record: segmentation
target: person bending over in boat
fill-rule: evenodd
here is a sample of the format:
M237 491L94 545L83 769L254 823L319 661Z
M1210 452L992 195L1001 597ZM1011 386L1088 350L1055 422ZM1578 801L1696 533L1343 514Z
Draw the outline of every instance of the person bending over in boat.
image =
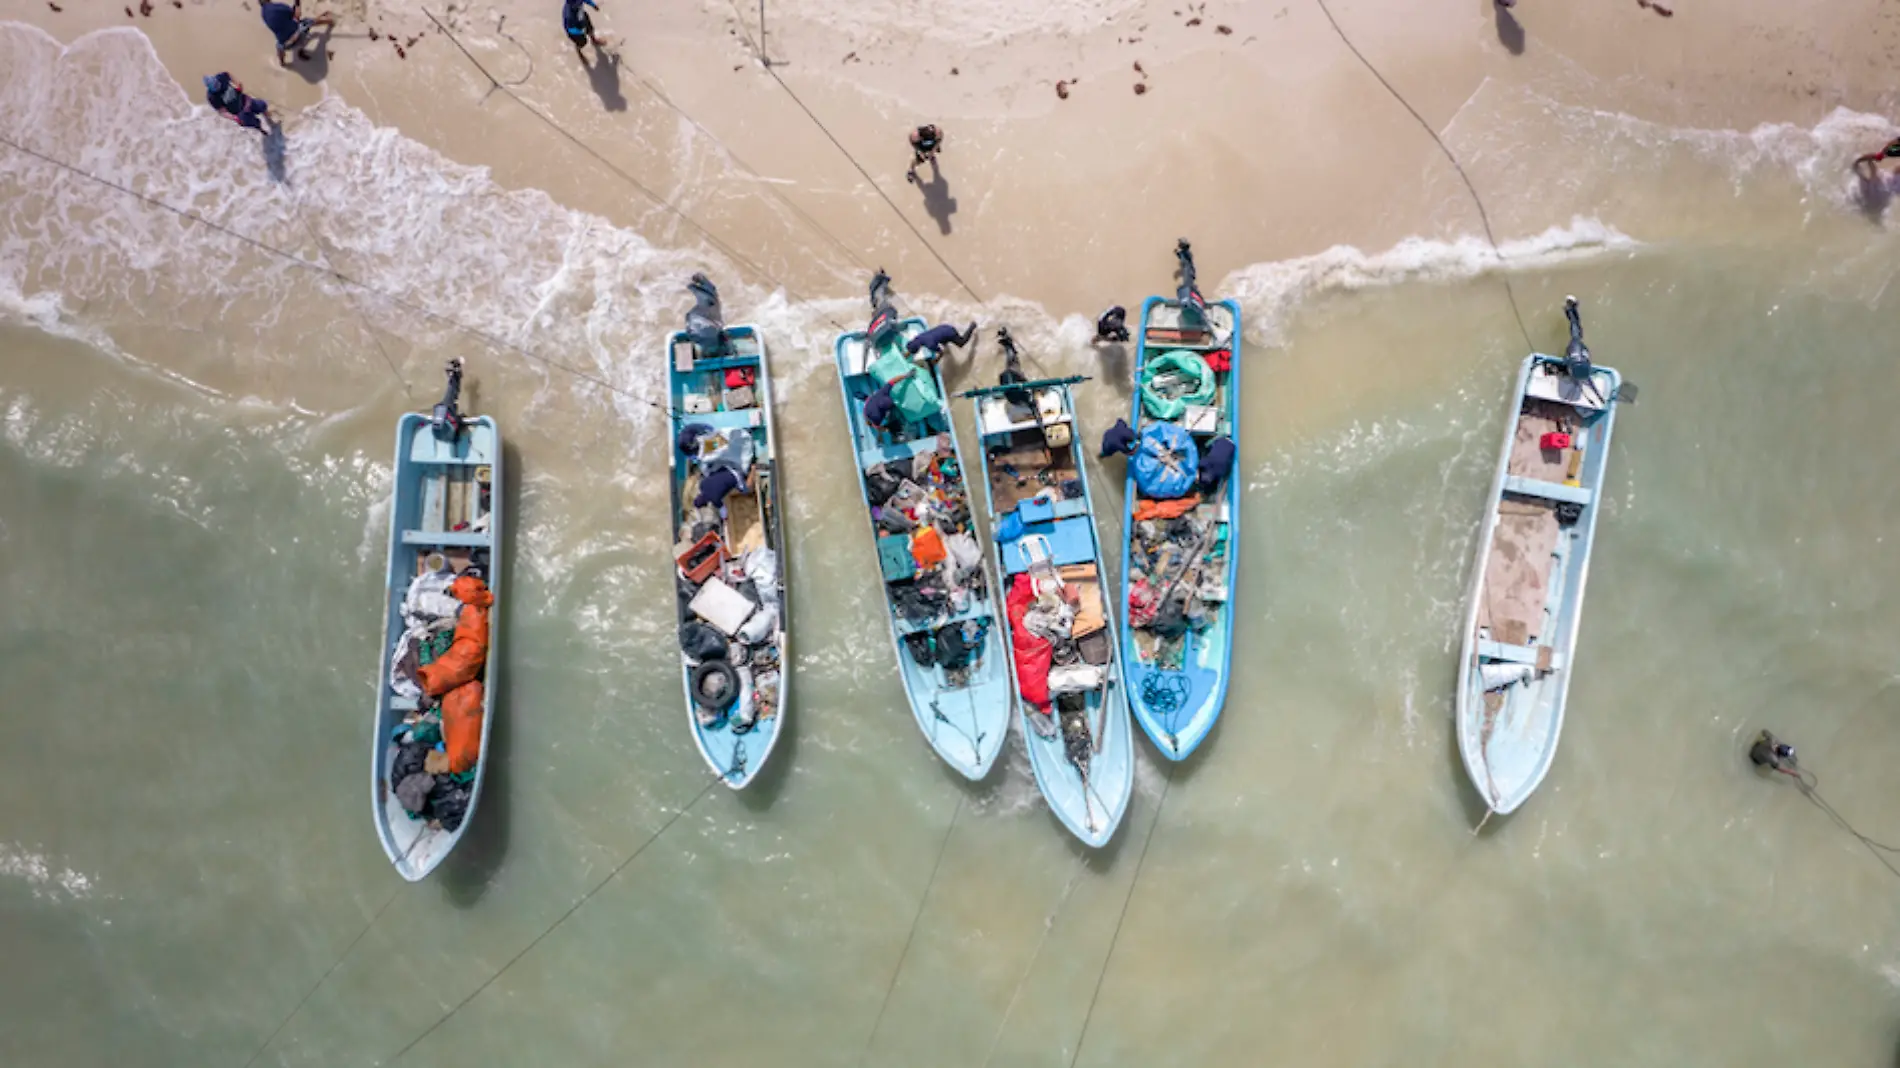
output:
M745 478L729 464L721 464L714 467L702 480L694 502L695 507L717 506L724 513L724 501L730 494L745 488Z
M1124 419L1118 419L1103 435L1099 458L1106 458L1115 454L1133 455L1139 448L1139 439L1137 434Z
M1870 153L1857 158L1854 164L1854 169L1859 170L1865 167L1870 167L1877 169L1881 161L1892 158L1900 158L1900 139L1895 139L1878 152Z
M960 349L966 348L974 336L977 324L973 322L961 333L951 324L942 324L925 331L910 339L905 346L908 354L914 357L920 350L929 349L928 361L934 365L942 358L942 347L948 343Z
M893 388L916 372L910 370L884 384L866 399L863 406L863 417L868 424L895 433L903 428L903 418L893 399Z
M1235 445L1227 436L1219 436L1211 440L1201 451L1198 474L1198 488L1203 498L1210 498L1230 473L1235 457Z
M295 48L298 59L308 61L314 56L306 46L311 30L316 26L334 27L335 16L328 11L308 19L301 17L301 0L292 3L260 2L259 9L262 20L275 36L277 61L282 65L287 65L286 55Z
M585 45L591 42L600 51L601 45L585 8L600 9L596 0L564 0L562 15L562 24L568 39L575 47L578 55L585 64Z
M914 154L912 163L906 174L907 182L913 184L917 182L917 169L927 163L934 163L935 156L940 152L943 139L942 131L934 123L920 126L911 132L909 139Z
M216 111L225 114L241 126L268 134L263 122L279 123L279 119L272 113L268 102L245 93L241 84L226 71L204 78L207 103Z
M1099 317L1096 325L1097 331L1092 343L1127 343L1130 339L1130 335L1125 323L1126 309L1118 305L1110 308Z

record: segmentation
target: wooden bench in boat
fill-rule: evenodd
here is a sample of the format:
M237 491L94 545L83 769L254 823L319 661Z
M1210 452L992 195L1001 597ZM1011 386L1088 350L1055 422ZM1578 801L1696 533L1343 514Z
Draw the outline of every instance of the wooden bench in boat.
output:
M1590 490L1583 487L1513 475L1505 477L1503 488L1505 492L1557 501L1587 505L1591 502L1592 494Z
M1559 670L1566 665L1566 657L1546 646L1517 645L1482 639L1477 644L1477 652L1480 659L1508 663L1534 665L1541 671Z

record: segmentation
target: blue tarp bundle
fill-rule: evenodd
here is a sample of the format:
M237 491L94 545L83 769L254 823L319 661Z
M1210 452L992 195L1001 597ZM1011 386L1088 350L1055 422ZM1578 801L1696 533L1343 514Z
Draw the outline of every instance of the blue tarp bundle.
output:
M1189 433L1178 424L1162 422L1150 423L1142 432L1139 449L1133 461L1135 481L1142 496L1153 499L1175 499L1186 495L1195 488L1199 464L1198 450Z

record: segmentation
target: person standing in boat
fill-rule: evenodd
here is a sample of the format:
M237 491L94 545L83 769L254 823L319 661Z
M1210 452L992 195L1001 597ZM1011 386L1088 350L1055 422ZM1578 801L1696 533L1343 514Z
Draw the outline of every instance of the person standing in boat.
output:
M960 349L966 348L973 338L978 324L972 321L966 329L960 332L951 324L941 324L917 335L906 342L906 352L913 357L926 348L929 352L927 359L933 366L942 359L942 347L947 343Z
M909 139L913 152L913 160L906 174L907 182L913 184L917 183L917 169L927 163L934 165L935 158L941 149L943 138L941 130L935 124L926 124L918 127L911 132Z
M1098 318L1093 344L1112 343L1127 343L1130 339L1130 335L1125 323L1126 311L1122 306L1117 305L1111 307Z

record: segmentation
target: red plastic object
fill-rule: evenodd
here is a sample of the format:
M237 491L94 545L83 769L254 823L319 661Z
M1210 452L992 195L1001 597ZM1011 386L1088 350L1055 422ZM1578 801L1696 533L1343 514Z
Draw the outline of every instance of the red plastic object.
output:
M1568 432L1554 431L1543 434L1540 440L1540 448L1550 450L1559 450L1569 448L1572 442L1571 436Z
M697 584L705 582L726 560L725 552L717 531L709 531L677 560L681 572L690 582Z

